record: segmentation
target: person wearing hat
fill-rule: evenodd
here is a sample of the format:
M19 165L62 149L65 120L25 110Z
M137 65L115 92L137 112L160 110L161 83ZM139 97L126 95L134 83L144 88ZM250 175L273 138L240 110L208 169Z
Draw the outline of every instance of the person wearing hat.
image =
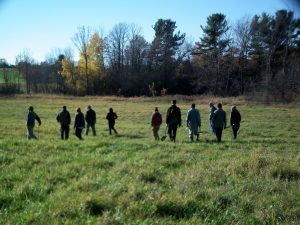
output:
M85 120L87 124L85 132L85 135L88 135L89 131L90 126L92 128L93 136L96 136L96 131L95 127L96 119L96 114L95 112L90 105L87 107L87 111L85 116Z
M37 139L37 137L35 135L33 130L35 125L35 120L37 120L39 124L40 127L41 123L41 120L38 115L34 112L34 110L33 106L30 106L28 109L27 117L27 121L26 126L27 124L27 136L28 140L33 139Z
M69 130L70 130L69 126L71 122L71 118L70 114L67 110L67 107L65 106L63 106L61 112L60 111L56 118L58 123L60 123L61 127L60 132L61 130L61 139L64 140L68 140L69 136Z
M77 113L75 117L74 127L75 131L75 135L81 140L83 140L82 135L82 130L84 129L85 125L85 123L84 114L82 113L80 108L77 108Z
M236 106L235 105L231 107L230 119L230 123L232 130L233 135L233 139L236 139L237 137L237 133L239 129L241 120L241 116L239 111L238 111Z
M151 120L151 124L154 137L156 141L159 141L159 137L158 132L160 128L160 126L162 123L162 117L158 110L158 107L155 107L155 109L152 115Z
M177 127L179 126L180 128L181 124L181 113L180 108L176 106L176 100L172 100L172 104L171 107L168 108L167 112L166 121L168 128L168 132L170 139L170 140L175 142L176 138Z
M215 107L213 102L209 102L210 111L209 116L209 121L210 129L212 133L215 133L214 125L213 124L213 120L214 112L217 108Z

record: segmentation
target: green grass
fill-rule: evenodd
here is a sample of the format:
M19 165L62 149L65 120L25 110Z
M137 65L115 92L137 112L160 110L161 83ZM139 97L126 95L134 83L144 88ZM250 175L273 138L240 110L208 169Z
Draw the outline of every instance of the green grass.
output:
M203 134L199 143L189 143L187 131L184 126L178 129L178 141L174 144L167 140L163 142L155 142L150 129L149 118L154 107L158 106L164 117L170 101L166 99L134 98L129 99L108 97L104 98L68 98L45 96L20 96L12 98L0 98L0 224L300 224L300 117L299 106L256 106L239 99L222 99L225 103L224 108L229 118L230 103L237 103L242 116L242 122L238 140L232 140L230 129L225 130L222 144L216 144L214 136L210 134L207 121L208 111L207 101L200 98L195 100L201 113ZM88 104L92 104L97 113L97 137L87 136L84 141L77 140L73 133L68 141L60 141L59 136L59 124L54 120L62 105L68 105L73 121L76 107L85 108ZM32 104L44 123L35 129L40 138L35 141L27 141L25 122L27 107ZM109 136L105 117L109 107L113 107L119 117L115 125L120 135ZM178 97L178 106L182 109L183 120L192 100L184 97ZM159 134L163 134L163 126Z

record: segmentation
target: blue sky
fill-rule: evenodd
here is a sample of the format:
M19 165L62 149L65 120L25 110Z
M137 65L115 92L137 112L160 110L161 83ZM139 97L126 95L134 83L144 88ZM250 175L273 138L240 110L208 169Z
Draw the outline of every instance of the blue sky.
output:
M200 25L205 25L207 17L213 13L221 12L226 15L229 22L232 23L246 15L252 16L264 12L273 14L278 10L284 8L293 10L295 6L288 0L151 0L147 1L143 0L0 0L0 58L4 58L10 63L14 64L16 56L25 49L29 51L34 59L39 62L44 60L46 55L56 48L63 49L67 47L74 48L71 39L77 31L77 27L83 25L102 30L106 36L113 26L119 22L134 23L142 27L143 34L147 41L151 42L153 38L154 34L152 27L159 18L175 20L179 30L195 41L198 41L201 34Z

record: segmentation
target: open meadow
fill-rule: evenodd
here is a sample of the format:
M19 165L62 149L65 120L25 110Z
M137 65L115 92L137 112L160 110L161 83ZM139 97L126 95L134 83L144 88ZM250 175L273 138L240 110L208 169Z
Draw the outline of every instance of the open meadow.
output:
M168 139L155 143L150 126L150 117L155 106L159 107L164 123L167 109L173 97L153 98L83 97L34 96L28 97L20 95L15 97L0 97L0 224L195 224L300 224L300 105L256 105L241 98L230 98L222 99L227 116L228 127L231 103L237 104L242 116L241 128L237 140L231 140L231 129L227 128L224 132L222 144L218 144L208 128L209 98L175 96L178 105L181 109L183 122L192 102L200 109L202 124L200 142L190 143L185 125L178 129L177 143L172 143ZM67 106L72 118L72 128L76 108L81 107L83 112L90 103L97 113L97 136L84 136L84 141L79 141L71 128L69 141L60 141L59 126L55 118L63 105ZM39 140L27 141L26 136L26 114L29 105L33 105L42 122L42 127L34 127ZM116 125L119 135L109 135L105 116L111 106L118 115ZM165 124L160 129L160 137L164 132Z

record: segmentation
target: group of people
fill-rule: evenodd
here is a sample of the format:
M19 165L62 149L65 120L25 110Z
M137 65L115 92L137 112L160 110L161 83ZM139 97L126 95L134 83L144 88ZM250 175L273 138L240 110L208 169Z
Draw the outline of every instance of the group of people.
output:
M211 132L215 134L218 142L221 142L223 129L226 129L226 112L222 108L222 104L220 103L217 105L218 109L214 106L213 102L208 103L210 107L209 122ZM177 128L182 126L181 113L180 108L176 104L176 100L172 100L172 105L168 108L166 118L167 131L169 136L170 140L174 142L176 141L176 136ZM194 141L194 136L196 137L196 141L199 141L199 137L201 125L201 119L199 110L196 109L196 105L193 103L187 113L186 118L186 125L189 131L189 137L191 141ZM230 125L232 129L233 137L235 140L237 137L237 133L239 129L241 120L241 116L236 106L232 106L230 116ZM151 122L153 133L155 140L160 140L158 134L160 127L162 123L162 117L157 107L156 107L152 115Z
M74 128L77 138L83 141L82 134L83 129L85 128L85 134L87 136L91 127L94 136L96 136L96 130L95 126L96 122L96 113L89 104L85 115L82 113L81 108L77 108L77 113L75 117ZM223 129L226 129L226 112L222 109L222 105L220 102L217 109L211 101L208 106L210 106L209 121L211 132L215 134L218 142L221 142ZM176 100L172 100L172 105L168 108L166 118L166 131L168 134L171 141L175 142L176 138L177 128L182 126L181 114L181 110L176 104ZM195 104L193 103L187 112L186 119L186 125L189 131L189 137L191 141L194 141L194 137L196 137L196 141L199 141L199 137L201 125L201 120L200 113ZM67 140L69 137L71 118L70 114L66 106L63 106L61 111L57 115L56 119L60 124L60 132L62 140ZM35 124L35 119L41 125L41 119L34 111L33 105L28 108L27 121L27 135L28 139L35 139L37 138L33 131ZM230 116L230 125L232 129L233 137L235 140L237 137L237 133L239 129L241 120L241 116L236 106L232 106ZM155 140L160 140L159 135L159 130L163 121L162 116L156 106L151 118L151 124L154 137ZM115 128L115 121L118 117L111 107L106 117L108 122L109 134L111 135L113 130L114 134L118 134Z
M95 126L96 122L96 113L89 104L85 115L82 113L81 108L77 108L77 113L75 117L74 127L75 133L79 140L83 140L82 136L82 132L85 127L85 135L88 135L90 128L91 128L94 136L96 136L96 130ZM66 106L63 106L61 111L57 115L56 119L60 124L60 132L62 140L68 140L69 138L70 127L71 121L71 117L69 112ZM27 121L27 135L28 139L37 139L37 138L33 131L35 124L35 120L37 120L40 127L41 123L41 119L34 111L33 105L28 108ZM107 114L106 119L108 120L109 134L111 135L113 130L117 134L115 127L115 121L118 117L111 107Z

